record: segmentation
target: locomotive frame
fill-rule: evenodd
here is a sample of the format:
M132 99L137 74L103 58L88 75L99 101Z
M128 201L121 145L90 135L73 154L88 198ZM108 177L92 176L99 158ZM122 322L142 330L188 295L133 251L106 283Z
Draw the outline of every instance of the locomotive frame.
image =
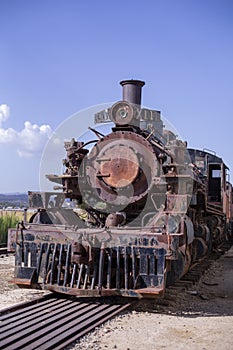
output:
M14 283L22 287L40 288L71 295L91 297L117 295L135 297L154 297L163 296L167 285L171 285L180 278L198 261L204 258L210 251L232 235L232 185L227 179L227 168L222 159L212 152L206 150L188 149L187 143L180 140L172 132L165 129L159 111L141 108L141 89L145 83L138 80L121 81L123 88L123 99L107 110L101 111L95 115L95 121L99 123L109 121L114 123L111 134L104 135L92 128L97 138L90 151L85 143L73 139L65 144L67 156L63 163L67 169L63 175L47 175L48 180L53 181L62 188L62 192L29 192L29 205L39 210L26 222L20 223L16 229L10 229L8 236L8 250L16 249L15 270ZM62 207L67 198L77 202L79 208L75 210ZM55 195L55 207L50 207L51 199Z

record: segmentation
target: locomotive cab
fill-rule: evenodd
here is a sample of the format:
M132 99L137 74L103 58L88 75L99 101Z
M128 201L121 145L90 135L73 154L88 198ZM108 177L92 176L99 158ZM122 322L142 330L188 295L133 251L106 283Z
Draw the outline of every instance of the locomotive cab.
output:
M208 183L208 198L210 202L216 203L222 203L222 186L221 186L224 179L224 174L222 174L222 172L221 165L217 164L209 164L208 169L209 176L207 177L209 178Z
M208 178L207 185L207 200L210 205L216 206L222 210L226 215L226 209L228 200L227 187L227 179L226 181L228 168L224 163L223 160L215 155L205 152L205 156L207 160L207 180Z

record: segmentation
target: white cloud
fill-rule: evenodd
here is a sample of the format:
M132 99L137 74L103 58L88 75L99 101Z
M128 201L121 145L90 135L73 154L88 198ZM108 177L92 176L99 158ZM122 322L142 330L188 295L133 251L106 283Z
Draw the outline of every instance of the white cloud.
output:
M37 154L40 154L49 138L52 133L51 127L48 125L42 125L40 126L36 124L32 124L31 122L27 121L24 123L24 127L21 131L17 131L11 128L6 129L2 128L2 123L8 119L9 115L9 108L6 104L0 105L0 144L2 143L6 144L13 145L20 157L30 157Z
M13 143L17 136L17 132L13 129L12 128L6 129L0 128L0 143Z
M5 104L1 104L3 105L0 105L0 128L2 124L2 123L8 119L10 110L9 108L10 107Z

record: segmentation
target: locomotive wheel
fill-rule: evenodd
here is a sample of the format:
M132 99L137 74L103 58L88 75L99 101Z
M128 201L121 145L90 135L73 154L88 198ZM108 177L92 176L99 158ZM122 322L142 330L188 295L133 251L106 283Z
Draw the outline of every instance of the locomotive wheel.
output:
M208 248L204 239L200 237L196 237L193 242L192 244L193 246L193 260L194 262L199 260L201 259L207 254Z
M184 273L185 267L185 258L183 254L179 251L178 254L178 258L179 259L170 261L167 267L167 276L166 280L167 282L167 286L173 285L177 280L179 280Z
M185 252L185 255L182 250L183 249L179 249L178 254L178 258L177 260L167 261L168 265L167 266L167 279L166 277L167 282L167 286L168 286L173 284L188 272L191 265L192 259L191 249L191 245L187 245Z
M192 246L188 245L185 253L185 260L184 271L182 276L186 274L188 272L191 265L192 258L191 251L191 247Z

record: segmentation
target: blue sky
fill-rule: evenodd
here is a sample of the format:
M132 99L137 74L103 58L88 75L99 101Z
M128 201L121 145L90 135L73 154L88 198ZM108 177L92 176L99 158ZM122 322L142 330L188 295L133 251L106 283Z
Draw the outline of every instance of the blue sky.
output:
M1 165L0 186L0 193L21 192L39 189L40 162L43 148L52 132L58 128L67 118L79 111L94 105L116 101L121 98L121 88L118 81L132 78L145 80L146 84L143 90L143 105L160 110L165 117L171 122L191 147L212 149L224 159L231 169L233 179L233 141L232 137L233 99L233 0L149 0L87 1L72 0L66 1L0 0L0 40L1 44L0 65L0 161ZM79 119L77 127L72 130L74 138L78 136L88 121Z

